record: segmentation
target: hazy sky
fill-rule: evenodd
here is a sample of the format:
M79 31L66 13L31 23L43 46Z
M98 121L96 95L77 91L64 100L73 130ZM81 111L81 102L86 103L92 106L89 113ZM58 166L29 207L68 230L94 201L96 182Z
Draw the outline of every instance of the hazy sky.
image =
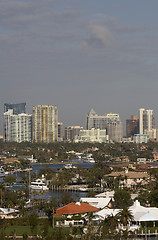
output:
M5 102L12 103L27 102L27 112L30 113L33 105L44 104L57 105L59 113L59 120L64 122L64 126L71 125L85 125L85 117L92 106L96 112L101 115L108 112L119 113L123 122L133 114L137 114L140 107L154 110L157 117L158 86L158 0L152 0L53 0L0 0L0 81L1 85L0 90L0 113L1 117L0 122L2 134L2 123L3 105Z

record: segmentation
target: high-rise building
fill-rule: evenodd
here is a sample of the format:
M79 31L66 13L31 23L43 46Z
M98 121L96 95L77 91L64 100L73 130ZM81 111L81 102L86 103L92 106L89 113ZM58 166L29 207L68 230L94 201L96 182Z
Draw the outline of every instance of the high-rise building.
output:
M65 140L68 141L73 141L75 138L75 136L79 136L79 133L82 128L83 130L83 127L77 126L68 126L70 127L65 127Z
M49 143L53 142L58 141L58 110L56 106L46 105L39 105L33 107L32 116L32 122L33 136L33 140L34 142Z
M123 130L122 123L121 121L113 120L114 121L109 121L107 125L107 133L109 136L109 140L115 142L121 142L122 140L123 134Z
M63 123L62 122L58 122L58 141L60 141L58 142L63 141Z
M155 121L153 113L153 110L145 110L144 108L140 108L139 111L139 134L144 134L144 130L148 130L149 131L155 128Z
M111 113L106 114L99 116L92 108L88 114L87 113L86 120L86 129L89 130L93 128L98 129L106 129L107 127L107 123L113 121L117 121L115 120L119 121L120 119L120 118L119 114Z
M101 130L106 129L107 131L107 135L109 135L109 140L111 141L120 142L122 139L122 134L123 136L122 129L122 121L121 123L119 114L113 113L109 113L99 116L92 108L88 114L87 113L86 122L86 129L90 130L90 129L94 128L95 129L99 129Z
M4 133L3 140L6 142L19 142L17 143L24 142L31 142L32 138L31 133L32 133L31 129L32 125L32 115L27 114L23 113L19 114L13 114L13 109L9 109L8 111L3 114L4 122Z
M16 115L23 113L26 113L26 103L16 103L18 104L5 103L4 106L4 113L8 111L9 109L13 109L13 114Z
M139 132L139 120L138 120L136 115L132 115L131 118L132 119L127 119L126 122L126 137L130 137L134 135L134 134L138 134Z

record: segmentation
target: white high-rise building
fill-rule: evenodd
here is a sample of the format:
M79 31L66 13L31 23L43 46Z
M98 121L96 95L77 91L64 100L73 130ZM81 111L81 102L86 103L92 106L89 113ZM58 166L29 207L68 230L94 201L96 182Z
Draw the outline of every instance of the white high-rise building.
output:
M154 128L155 128L154 118L153 114L153 110L145 110L144 108L140 108L139 111L139 134L144 134L145 130L150 131Z
M4 136L3 138L5 142L19 142L17 143L24 142L31 142L32 138L31 135L32 137L32 115L27 114L23 113L17 115L13 114L13 109L9 109L8 111L3 114L4 124Z

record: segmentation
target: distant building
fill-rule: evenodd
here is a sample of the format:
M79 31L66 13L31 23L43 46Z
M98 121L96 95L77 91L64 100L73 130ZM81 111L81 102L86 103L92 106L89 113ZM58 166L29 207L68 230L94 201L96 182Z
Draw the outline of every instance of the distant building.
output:
M80 130L78 137L76 134L74 142L91 142L108 143L109 141L109 137L106 133L106 129L102 130L98 129L91 128L93 129L87 130Z
M144 108L140 108L139 111L139 134L143 134L145 133L144 131L146 130L151 131L149 130L155 129L155 119L153 114L153 110L145 110Z
M65 127L65 140L68 141L74 141L75 137L75 136L79 136L80 129L81 130L84 128L80 126L67 126L69 127Z
M23 113L26 113L26 103L16 103L18 104L5 103L4 106L4 113L8 111L10 109L14 110L13 111L13 114L16 115Z
M59 142L63 141L63 123L62 122L58 122L58 140Z
M53 142L58 141L58 110L56 106L46 105L39 105L33 107L32 115L32 119L33 137L33 141L36 142L45 143L49 143Z
M145 134L135 134L133 137L133 142L136 143L140 144L141 143L147 143L149 140L149 135Z
M113 172L109 174L106 174L105 177L111 179L115 179L119 177L120 176L123 178L121 179L120 177L119 183L120 187L122 187L135 188L136 186L137 185L143 182L144 181L150 180L149 179L150 177L148 173L143 172L129 171L128 172L128 168L127 170L119 172Z
M121 123L119 114L113 113L108 113L101 116L99 116L92 108L88 114L87 113L86 122L86 129L89 130L93 128L96 129L104 130L105 128L107 131L107 135L109 135L109 140L112 141L117 142L121 142L123 133L122 126L122 121Z
M105 114L101 116L99 116L92 108L88 114L87 113L86 120L86 129L89 130L93 128L98 129L106 129L107 127L107 123L110 121L117 121L115 120L119 121L120 119L120 118L119 114L111 113Z
M145 134L149 135L149 139L152 140L156 140L157 136L158 129L153 129L149 130L145 129L144 131L144 135Z
M131 118L132 119L127 119L126 122L126 137L130 137L134 135L134 134L138 134L139 132L139 120L138 120L136 115L132 115Z
M23 113L17 115L13 114L13 109L9 109L8 111L3 114L4 124L4 133L3 140L6 142L19 142L17 143L24 142L31 142L32 138L32 115L27 114Z
M109 136L109 140L115 142L120 142L122 141L123 133L123 129L122 122L115 120L117 121L110 121L107 125L107 133Z

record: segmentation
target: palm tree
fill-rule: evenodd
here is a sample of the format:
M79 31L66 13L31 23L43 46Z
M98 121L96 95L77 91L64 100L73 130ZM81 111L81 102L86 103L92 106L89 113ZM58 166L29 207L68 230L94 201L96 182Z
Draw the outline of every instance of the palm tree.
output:
M114 239L114 235L115 236L117 235L117 231L115 230L117 230L118 222L118 217L119 216L115 215L116 216L112 215L105 218L105 219L100 225L98 229L98 234L100 235L100 239L105 239L106 236L109 239Z
M127 225L130 220L133 220L133 216L131 211L127 208L125 208L122 210L117 214L120 220L120 222L124 225L122 226L127 226Z

